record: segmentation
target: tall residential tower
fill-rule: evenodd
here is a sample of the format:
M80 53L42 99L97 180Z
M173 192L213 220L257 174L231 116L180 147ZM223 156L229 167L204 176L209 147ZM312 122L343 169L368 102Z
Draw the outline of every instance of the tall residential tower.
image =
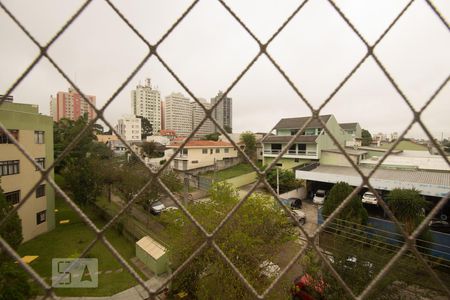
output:
M192 118L191 105L189 99L180 93L172 93L165 98L164 106L165 110L164 114L165 122L164 128L170 130L174 130L178 136L188 136L192 129Z
M132 114L139 116L145 117L152 124L153 132L158 132L161 128L161 101L160 92L157 90L152 88L151 84L151 80L147 78L144 86L140 84L136 86L136 89L131 91L131 98Z
M65 118L72 120L76 120L85 114L88 116L88 120L93 120L96 116L95 111L81 95L76 91L72 88L68 88L68 92L58 92L56 98L51 96L50 110L54 121L58 122L60 119ZM96 101L96 97L91 95L85 95L88 100L95 106Z
M230 132L232 131L232 98L228 97L224 97L223 99L214 110L212 114L212 115L218 123L226 129L229 128ZM215 105L221 98L223 96L223 92L219 91L218 95L215 97L211 99L211 106ZM215 131L218 131L218 128L215 128Z

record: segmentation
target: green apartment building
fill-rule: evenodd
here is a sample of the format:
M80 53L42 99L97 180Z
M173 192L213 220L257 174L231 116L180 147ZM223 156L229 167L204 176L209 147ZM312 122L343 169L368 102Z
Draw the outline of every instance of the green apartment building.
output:
M44 169L53 163L53 121L51 117L40 114L36 105L5 102L0 107L0 121L15 137L26 150ZM7 200L13 205L17 205L35 185L40 177L40 173L36 168L18 149L3 132L0 132L0 183ZM54 211L54 190L47 182L43 182L31 195L18 211L22 224L22 230L24 241L31 239L54 228L55 224Z
M322 161L324 159L330 159L333 154L324 151L338 149L334 142L325 130L319 121L314 119L307 125L302 134L297 137L292 145L278 162L279 167L286 169L291 169L295 167L306 163ZM263 152L263 164L269 165L286 146L292 138L304 125L309 119L309 117L300 117L296 118L283 118L274 127L275 134L268 136L262 140ZM353 136L356 132L352 134L343 128L341 126L333 115L323 115L319 117L321 121L325 123L329 131L334 135L341 146L345 147L347 141L353 140ZM354 125L351 127L360 128L359 123L348 123Z

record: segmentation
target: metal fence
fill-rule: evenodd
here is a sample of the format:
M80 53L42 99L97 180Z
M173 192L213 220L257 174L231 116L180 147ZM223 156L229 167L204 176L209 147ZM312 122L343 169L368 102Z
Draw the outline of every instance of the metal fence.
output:
M257 298L263 299L302 255L308 247L314 249L320 259L352 299L365 299L378 283L406 251L411 251L423 267L450 298L450 291L448 285L444 283L424 259L422 255L417 249L415 243L417 237L425 228L431 219L448 202L449 194L442 198L410 236L403 230L400 230L406 242L359 295L355 295L351 289L333 268L330 262L319 249L315 242L320 232L324 230L351 199L355 195L365 186L376 195L380 204L390 218L400 228L398 221L370 183L370 178L414 124L418 124L450 167L450 162L421 119L423 113L449 81L449 75L444 80L419 110L415 110L407 96L400 88L391 74L373 51L410 7L415 0L410 0L373 45L367 41L336 3L328 0L328 4L334 9L356 36L366 47L365 55L340 82L319 107L314 108L267 50L268 46L303 8L309 1L302 2L266 42L261 42L224 0L218 0L222 6L259 46L259 52L244 68L225 91L220 101L208 109L203 105L184 82L159 55L158 48L200 1L194 1L155 44L151 44L110 0L104 0L129 28L147 47L147 54L127 77L125 81L118 87L102 108L96 108L87 98L73 80L54 60L47 51L86 9L93 0L87 0L66 22L47 44L41 44L1 1L0 7L40 50L39 54L28 67L15 81L0 100L0 106L26 77L39 61L46 59L96 111L97 117L88 124L51 165L44 169L36 163L29 153L0 122L0 129L4 131L24 156L40 170L41 178L6 218L0 221L0 226L27 201L32 193L42 182L47 181L81 217L97 236L82 253L81 257L85 256L97 241L101 241L129 273L135 278L148 294L149 298L154 298L176 276L183 270L189 267L189 263L207 246L214 248L222 259L229 265L248 290ZM105 110L152 56L156 58L171 75L198 104L205 112L206 116L159 171L149 170L150 178L137 195L114 217L102 228L98 228L78 206L64 192L49 175L54 166L68 154L97 120L101 120L117 134L111 125L104 117ZM290 261L266 290L259 294L221 249L215 241L215 237L260 183L264 184L281 205L280 200L265 178L265 174L272 169L312 120L317 120L321 124L351 165L361 176L362 182L311 236L302 230L307 242ZM211 111L221 102L261 56L266 56L296 93L301 101L310 109L311 117L265 170L260 170L238 146L211 115ZM208 233L164 184L159 177L182 148L207 119L211 120L250 164L258 174L258 181L248 193L226 216L212 233ZM414 118L397 140L383 156L373 170L366 176L350 158L324 123L318 116L323 109L370 56L413 113ZM113 247L105 236L106 232L149 185L155 181L160 185L202 233L205 240L163 283L158 289L150 289L142 278ZM54 291L32 268L21 260L19 255L0 236L0 245L46 292L46 297L56 298ZM423 0L448 31L449 24L433 3L429 0ZM134 151L127 142L120 138L129 151ZM285 212L295 220L291 212L284 206Z

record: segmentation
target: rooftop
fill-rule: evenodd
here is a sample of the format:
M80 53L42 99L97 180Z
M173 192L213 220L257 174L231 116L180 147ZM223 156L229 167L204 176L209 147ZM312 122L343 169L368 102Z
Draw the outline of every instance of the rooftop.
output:
M235 147L230 143L222 141L201 140L191 140L193 141L188 141L184 148L209 147L228 147L230 148ZM182 142L173 142L167 147L172 148L178 148Z
M367 151L360 150L356 150L348 148L343 149L345 150L345 151L348 155L359 156L367 153ZM341 154L342 152L338 149L325 149L327 150L322 150L322 152L328 152L337 153Z
M299 117L295 118L284 118L279 121L275 127L275 129L299 129L311 118L309 117ZM309 125L305 127L308 128L323 128L322 124L317 120L313 119ZM321 119L325 124L330 119L331 115L323 115L318 117Z
M272 135L274 136L269 136L264 140L261 142L268 143L287 143L294 137L292 136L276 136ZM318 136L314 135L315 136L307 136L299 135L295 140L295 142L308 143L314 143L316 140Z
M447 171L450 171L450 167L447 163L444 158L439 155L433 155L426 151L403 150L403 151L395 155L389 155L383 163L384 166L395 166L409 168L414 168L422 170ZM361 164L372 165L377 164L380 158L372 157L372 158L361 161Z
M376 179L380 179L394 181L410 182L420 184L427 184L443 186L450 188L450 172L441 172L417 170L413 171L409 170L382 169L380 168L373 174L371 178ZM319 174L320 173L335 174L341 176L352 176L359 177L358 172L354 168L341 166L321 165L311 171ZM363 174L368 175L373 168L359 166Z
M359 123L339 123L340 127L345 130L347 130L356 129L356 128L358 124Z

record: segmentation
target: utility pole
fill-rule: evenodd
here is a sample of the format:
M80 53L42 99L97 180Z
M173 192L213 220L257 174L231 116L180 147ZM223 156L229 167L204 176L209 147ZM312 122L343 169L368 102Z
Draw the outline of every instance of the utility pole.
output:
M184 175L184 186L183 203L186 208L188 202L189 186L189 176L186 172Z

